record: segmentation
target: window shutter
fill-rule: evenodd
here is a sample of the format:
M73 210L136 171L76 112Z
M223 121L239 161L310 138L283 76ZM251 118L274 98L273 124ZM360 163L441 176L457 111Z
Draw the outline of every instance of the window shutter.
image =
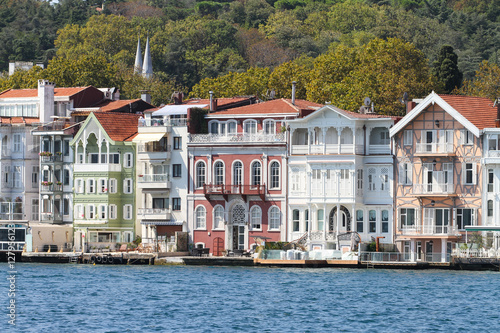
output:
M460 133L460 144L463 145L465 144L465 130L461 130Z
M412 185L413 184L412 177L413 179L412 168L412 164L410 163L408 163L407 166L408 167L407 172L408 177L407 182L408 180L408 185Z

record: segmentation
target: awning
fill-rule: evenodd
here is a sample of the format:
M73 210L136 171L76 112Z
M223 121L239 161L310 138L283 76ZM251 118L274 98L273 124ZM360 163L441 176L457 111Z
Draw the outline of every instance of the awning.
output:
M152 142L161 140L165 134L166 133L141 133L136 136L136 137L132 139L132 142Z
M160 109L151 113L153 117L158 116L181 115L185 115L187 114L187 110L191 108L203 108L208 106L208 104L204 104L202 105L167 105Z
M144 220L146 221L141 221L141 224L144 225L164 225L177 226L181 226L183 225L183 221L174 221L156 220Z
M468 231L500 231L500 226L465 226L465 230Z

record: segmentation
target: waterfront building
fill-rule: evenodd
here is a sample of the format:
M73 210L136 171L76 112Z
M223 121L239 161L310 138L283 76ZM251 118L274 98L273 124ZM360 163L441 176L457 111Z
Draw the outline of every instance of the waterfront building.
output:
M395 242L407 261L446 261L454 248L460 243L466 243L465 231L468 227L497 224L493 219L493 211L498 212L498 201L493 190L498 187L498 173L495 155L497 151L495 121L498 112L490 99L464 96L440 95L432 92L415 107L413 102L409 102L410 107L406 116L389 131L394 144L395 168L397 182L395 196ZM493 207L485 216L483 207Z
M393 222L393 170L389 130L397 118L375 114L367 102L358 113L346 111L331 105L326 105L305 117L286 121L289 128L288 187L287 240L302 243L308 250L324 250L328 249L347 250L353 248L356 242L372 242L378 238L381 244L393 244Z
M286 121L309 114L321 106L317 103L292 99L278 99L216 112L212 106L205 118L206 132L201 125L197 130L190 126L190 134L187 146L189 158L187 167L190 175L188 186L188 226L192 242L196 247L207 248L215 256L220 256L226 251L242 251L251 249L256 245L255 238L259 238L271 241L286 241L287 208L286 204L287 142Z
M136 150L132 140L137 134L139 115L108 112L96 112L90 114L70 143L74 151L74 184L73 215L75 240L74 244L76 250L89 250L93 248L115 248L117 243L130 242L135 238L135 191L136 175L135 171L136 155Z

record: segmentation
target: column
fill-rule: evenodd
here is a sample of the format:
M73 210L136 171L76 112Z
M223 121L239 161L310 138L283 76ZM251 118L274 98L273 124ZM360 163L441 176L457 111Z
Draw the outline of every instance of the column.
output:
M329 219L329 215L328 215L327 214L326 207L326 203L324 203L323 206L323 241L326 241L326 233L328 229ZM327 215L328 217L327 219Z
M340 154L341 152L341 137L342 129L344 128L338 127L337 126L338 142L338 146L337 144L338 152L336 153Z
M355 156L356 152L356 127L354 127L352 128L353 134L353 153Z
M326 138L327 128L325 127L322 128L323 138L323 154L326 154Z
M311 142L313 141L312 138L313 138L311 129L308 128L308 135L307 140L308 150L308 154L311 154Z
M446 262L447 248L447 243L445 238L441 239L441 262Z
M337 208L336 212L337 214L337 221L336 234L337 246L337 250L340 250L339 242L338 237L340 229L340 205L338 202L336 206Z

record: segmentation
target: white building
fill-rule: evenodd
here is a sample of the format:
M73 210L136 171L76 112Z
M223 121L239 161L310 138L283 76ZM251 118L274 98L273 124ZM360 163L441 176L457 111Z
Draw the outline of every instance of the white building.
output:
M393 218L392 200L393 169L389 133L389 129L394 123L394 118L373 114L362 114L345 111L331 105L327 105L307 116L288 121L290 139L288 165L288 241L299 241L307 246L309 250L342 249L352 247L352 232L357 233L361 241L369 242L381 236L380 243L393 244L392 222Z

